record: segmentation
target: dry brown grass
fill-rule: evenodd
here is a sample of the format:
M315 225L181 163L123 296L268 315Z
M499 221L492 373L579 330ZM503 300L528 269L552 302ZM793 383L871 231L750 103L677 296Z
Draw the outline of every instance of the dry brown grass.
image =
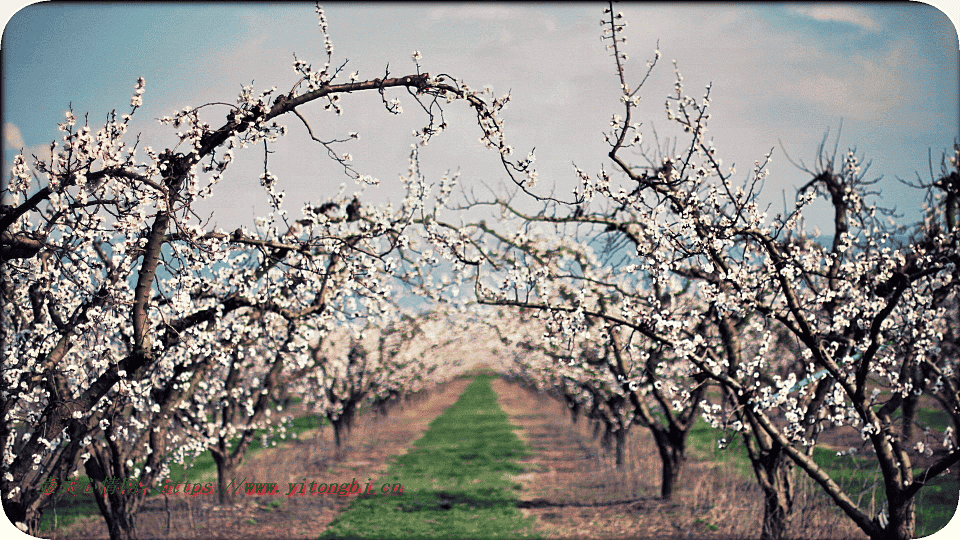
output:
M523 484L524 514L537 516L541 533L552 539L675 538L719 539L759 537L763 510L761 493L753 477L746 477L730 463L697 459L696 452L688 452L689 456L674 501L659 500L660 462L651 434L638 426L629 434L623 469L617 469L611 452L605 452L592 435L592 428L584 418L572 425L566 406L544 395L533 394L521 388L497 381L494 386L501 398L501 406L522 429L521 435L535 453L525 464L526 472L514 478ZM866 537L806 479L798 475L796 510L790 529L790 537L817 540Z

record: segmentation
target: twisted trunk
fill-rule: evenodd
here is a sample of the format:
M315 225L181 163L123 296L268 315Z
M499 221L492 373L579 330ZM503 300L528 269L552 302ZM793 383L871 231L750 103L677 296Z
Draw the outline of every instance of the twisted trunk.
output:
M764 513L761 534L761 540L779 540L783 538L789 526L792 517L793 503L794 499L793 464L783 452L775 447L769 451L763 451L756 460L751 460L755 474L764 497Z
M672 426L667 428L651 425L650 429L653 435L661 460L662 467L661 476L661 500L671 500L679 483L686 458L685 453L686 436L689 431L677 429Z

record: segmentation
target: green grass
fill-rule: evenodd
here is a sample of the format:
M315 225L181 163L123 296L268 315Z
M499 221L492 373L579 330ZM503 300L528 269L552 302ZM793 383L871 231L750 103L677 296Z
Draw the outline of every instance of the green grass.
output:
M853 497L855 502L860 498L862 508L868 508L872 498L876 509L880 509L886 500L879 468L875 460L868 457L848 456L837 456L836 451L823 448L814 448L813 460ZM688 447L692 457L699 460L714 461L731 467L747 480L755 481L755 477L740 435L711 427L699 419L689 434ZM934 534L948 524L957 508L958 499L960 495L960 484L955 471L935 478L916 495L917 524L915 534L918 538ZM935 422L931 425L948 425L938 412L922 409L917 414L926 421ZM717 441L723 438L727 440L726 448L720 449ZM922 469L917 468L914 475L919 474Z
M929 427L942 432L954 424L949 413L941 409L934 409L921 407L917 411L916 415L920 425Z
M743 476L753 478L753 472L741 435L712 427L701 419L697 419L688 436L687 447L691 457L701 461L709 461L730 466ZM718 443L722 439L726 441L722 448Z
M51 530L55 527L65 527L79 518L100 514L92 495L80 495L76 496L64 495L56 498L51 506L46 509L41 519L40 531L43 532ZM170 472L168 477L173 482L184 482L197 483L216 482L216 466L209 451L205 451L187 464L170 464ZM287 433L299 435L309 430L318 428L329 423L326 419L313 415L306 415L295 419L287 429ZM257 430L248 450L248 456L263 449L262 436L266 430ZM81 475L76 478L77 486L86 486L91 482L87 476ZM150 486L152 495L158 496L164 479L160 479L155 486ZM281 444L290 437L286 439L278 440L277 444Z
M416 442L408 453L395 459L384 477L375 482L375 486L402 484L404 493L395 495L372 494L359 496L347 511L334 521L321 538L366 539L384 538L397 539L456 538L460 539L515 538L535 538L534 520L523 518L516 505L519 486L503 476L522 472L516 461L526 456L524 447L505 413L500 408L488 374L475 377L456 403L431 422L428 431Z
M75 497L69 496L61 497L50 507L45 510L41 518L40 529L41 532L47 532L57 528L66 526L81 518L87 517L91 515L99 515L99 510L91 495L83 496L79 495Z
M838 457L835 451L819 448L815 448L813 456L815 461L856 499L859 494L862 498L862 507L867 507L868 501L874 499L877 510L887 503L882 483L882 477L876 461L867 457L845 456ZM936 478L916 494L916 511L917 525L915 531L917 537L927 536L935 533L947 525L956 510L960 489L956 473L947 473ZM919 468L914 468L915 478L923 471Z

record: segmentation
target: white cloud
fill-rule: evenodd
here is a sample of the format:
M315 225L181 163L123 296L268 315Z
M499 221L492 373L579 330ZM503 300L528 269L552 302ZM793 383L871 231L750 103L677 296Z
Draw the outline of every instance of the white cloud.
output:
M880 25L870 17L855 7L844 5L832 5L828 6L807 6L794 8L794 12L800 15L808 17L821 22L835 22L851 24L870 31L876 31L880 29Z
M3 140L4 144L18 150L25 148L25 142L19 129L14 123L7 122L3 127Z
M50 156L50 146L42 144L31 146L27 145L18 126L12 122L8 122L3 125L3 144L4 148L9 148L18 153L22 152L28 159L28 163L32 163L29 156L36 156L42 159L48 159ZM6 153L4 152L6 158Z
M842 60L834 58L831 62L820 62L816 53L812 52L809 60L796 60L784 66L784 75L778 85L780 95L845 118L858 120L866 123L883 122L921 91L916 81L916 72L911 66L911 59L917 57L909 52L910 42L902 39L881 54L858 54Z

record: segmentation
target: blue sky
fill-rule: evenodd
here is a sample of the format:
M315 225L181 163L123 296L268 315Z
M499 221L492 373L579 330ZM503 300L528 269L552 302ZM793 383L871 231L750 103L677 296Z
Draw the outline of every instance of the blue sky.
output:
M707 83L713 82L711 131L721 157L745 177L755 160L774 147L774 158L764 197L775 213L805 176L786 161L783 150L810 164L824 132L836 133L842 118L841 150L853 145L872 162L871 173L883 176L884 201L915 217L921 198L894 179L926 178L928 148L936 158L958 138L958 49L956 28L940 10L923 4L622 4L615 6L628 18L628 71L637 83L658 42L664 57L643 91L645 137L678 135L664 116L664 100L673 85L672 59L677 59L687 89L698 98ZM294 82L293 56L321 65L323 44L311 3L35 4L12 14L3 35L3 171L18 148L37 153L58 136L56 126L71 102L79 117L86 111L95 127L112 108L125 113L138 76L146 77L146 93L134 127L146 145L159 149L175 144L173 129L159 126L155 119L182 107L215 101L233 102L241 86L253 82L257 92L275 85L287 91ZM513 100L504 113L509 142L522 153L536 146L541 181L567 191L574 185L573 163L591 172L610 166L601 134L618 108L618 82L600 37L601 4L352 4L325 4L336 64L349 58L345 73L358 70L362 79L382 76L386 65L395 76L415 72L410 53L420 49L424 71L451 73L475 87L491 84L497 94L512 91ZM345 97L342 119L309 106L302 110L328 139L359 131L361 139L341 149L352 154L359 171L384 181L364 197L378 201L397 197L395 178L405 173L412 131L423 124L410 96L398 91L406 113L394 118L384 111L375 95ZM275 146L270 167L288 193L286 207L295 212L303 201L330 198L346 179L308 139L296 118L285 118L291 134ZM496 185L504 176L493 153L482 148L469 110L460 103L446 108L452 128L421 151L425 173L435 182L445 170L460 170L463 183ZM216 224L229 229L267 211L256 181L262 169L262 150L248 149L228 175L229 186L206 209L216 212ZM219 126L227 108L211 109L210 122Z

